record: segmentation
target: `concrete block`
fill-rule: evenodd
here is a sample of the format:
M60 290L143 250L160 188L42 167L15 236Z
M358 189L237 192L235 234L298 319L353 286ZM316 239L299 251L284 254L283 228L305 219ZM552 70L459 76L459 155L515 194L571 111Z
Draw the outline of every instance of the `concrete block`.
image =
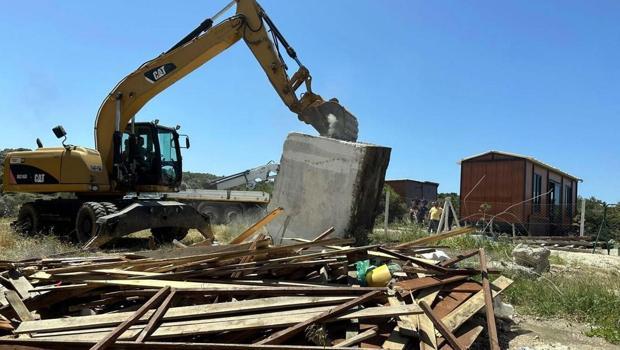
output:
M355 237L358 244L367 242L367 234L372 228L375 218L375 211L382 189L391 151L390 148L370 144L349 142L323 137L319 137L296 133L290 133L285 142L269 210L280 207L284 208L285 213L268 225L268 229L275 243L289 243L282 237L312 239L331 226L335 226L335 232L329 237Z

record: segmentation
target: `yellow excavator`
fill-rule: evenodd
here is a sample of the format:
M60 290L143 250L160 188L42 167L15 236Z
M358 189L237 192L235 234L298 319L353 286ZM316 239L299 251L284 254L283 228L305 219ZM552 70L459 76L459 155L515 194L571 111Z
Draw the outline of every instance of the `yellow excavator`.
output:
M234 0L212 17L207 19L166 52L145 63L118 83L103 102L97 114L94 131L96 149L66 144L67 135L61 125L52 129L57 138L62 138L62 147L44 147L37 138L37 150L8 153L4 165L4 191L48 194L71 193L58 198L38 200L22 205L14 226L27 233L42 231L52 227L59 231L74 229L75 237L88 248L98 246L114 238L149 228L157 241L169 241L182 238L191 227L205 233L209 232L208 219L190 206L174 201L166 201L149 194L178 191L181 183L182 167L181 148L190 148L189 137L178 133L179 127L160 126L157 120L150 122L135 122L135 115L151 98L196 69L241 39L247 44L285 105L302 121L313 126L321 135L356 142L358 129L357 119L334 99L327 101L312 91L310 72L301 63L296 53L260 5L254 0ZM280 52L281 47L300 67L290 78L287 73L288 68ZM236 4L236 11L234 15L214 25L217 20ZM302 95L297 92L303 84L306 90Z

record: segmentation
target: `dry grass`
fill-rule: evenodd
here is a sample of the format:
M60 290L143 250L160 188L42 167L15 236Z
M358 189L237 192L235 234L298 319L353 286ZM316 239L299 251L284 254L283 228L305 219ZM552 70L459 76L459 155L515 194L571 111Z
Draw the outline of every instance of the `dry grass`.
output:
M129 235L125 237L118 243L106 248L103 252L96 253L81 251L78 246L72 243L51 234L47 235L24 236L14 231L10 228L10 223L14 219L0 218L0 260L19 260L40 257L48 257L52 255L63 253L72 252L76 255L108 254L122 251L148 249L148 240L151 236L150 230L144 230ZM243 219L236 223L227 225L215 225L212 227L215 237L220 244L226 244L254 223L253 219ZM188 234L181 242L188 245L200 242L204 240L203 236L196 230L190 230Z
M48 256L78 250L78 247L70 243L63 241L57 237L52 235L46 235L24 236L17 233L10 228L11 219L3 218L0 221L0 260L19 260L23 259Z
M248 220L239 220L241 221L225 225L212 225L212 230L217 241L221 244L226 244L232 240L233 238L237 236L254 223ZM190 245L203 241L204 239L201 233L197 230L191 229L185 238L181 241L183 244ZM150 230L144 230L125 236L129 238L148 239L151 235Z

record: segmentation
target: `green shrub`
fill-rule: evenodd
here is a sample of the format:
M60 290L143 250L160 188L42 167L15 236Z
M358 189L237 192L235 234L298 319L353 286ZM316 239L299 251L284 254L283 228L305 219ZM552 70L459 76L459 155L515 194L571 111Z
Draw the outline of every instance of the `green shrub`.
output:
M559 317L587 323L592 327L586 334L590 336L599 336L614 344L620 344L620 280L617 275L610 278L593 277L589 274L581 275L558 275L546 276L538 280L532 280L516 277L514 283L505 292L507 301L515 305L519 312L544 317Z

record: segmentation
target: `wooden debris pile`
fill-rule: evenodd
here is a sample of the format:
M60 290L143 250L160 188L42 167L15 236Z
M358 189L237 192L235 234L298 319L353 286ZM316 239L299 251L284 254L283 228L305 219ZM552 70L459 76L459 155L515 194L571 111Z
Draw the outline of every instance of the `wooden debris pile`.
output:
M480 339L483 344L499 349L491 299L513 282L503 275L490 282L483 251L470 251L441 262L424 259L417 253L434 250L425 245L452 235L468 233L466 228L395 246L370 245L351 248L352 239L328 238L332 228L311 241L298 240L292 244L274 246L262 235L246 234L234 244L215 246L193 246L166 251L111 255L96 257L55 257L13 262L0 261L0 349L346 349L357 348L414 349L468 349L483 332L490 340ZM367 272L361 262L367 262L389 272L387 281L371 279L372 286L365 285ZM458 266L462 260L477 257L481 260L480 268L463 268ZM473 317L486 307L486 316Z
M614 248L614 241L599 241L593 236L517 236L509 238L515 243L522 243L530 245L536 245L552 249L560 250L589 251L596 248L609 250Z

